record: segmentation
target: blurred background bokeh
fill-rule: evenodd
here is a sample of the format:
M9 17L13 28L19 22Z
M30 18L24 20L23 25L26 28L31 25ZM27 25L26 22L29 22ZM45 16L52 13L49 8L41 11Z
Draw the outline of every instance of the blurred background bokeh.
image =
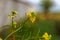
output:
M17 10L18 11L18 16L15 18L16 21L20 20L20 18L24 18L28 12L32 10L35 11L37 13L41 20L39 21L39 20L37 20L37 24L36 25L38 25L38 27L40 27L41 31L43 31L42 33L44 32L47 31L47 32L55 35L55 32L57 35L60 35L60 0L0 0L0 27L2 27L2 26L7 25L11 23L11 20L8 20L8 14L12 12L12 10ZM2 33L4 33L5 31L4 30L5 30L5 26L3 32L0 34L5 35L5 34L2 34ZM56 40L59 40L59 38L60 36L56 38ZM27 22L25 26L29 24ZM41 20L46 20L42 22ZM42 23L39 23L41 21ZM41 26L41 25L43 25ZM8 28L7 26L6 26ZM0 29L1 30L1 28ZM6 30L8 30L6 29ZM37 19L38 19L38 18ZM39 22L38 21L39 21ZM31 24L31 23L30 24ZM41 25L40 24L41 24ZM3 29L3 28L2 28ZM36 29L37 30L37 29ZM6 32L7 33L7 32Z
M8 13L11 13L12 10L17 10L19 14L18 13L18 18L16 19L19 19L19 17L23 17L25 14L26 13L31 10L34 10L38 12L39 13L43 13L44 9L43 10L42 3L44 2L41 2L45 0L0 0L0 26L8 24L9 20L8 22L7 16L8 18ZM49 0L52 1L53 5L53 6L49 8L49 13L52 14L58 14L59 16L60 10L60 0ZM55 15L55 17L56 17L56 16Z

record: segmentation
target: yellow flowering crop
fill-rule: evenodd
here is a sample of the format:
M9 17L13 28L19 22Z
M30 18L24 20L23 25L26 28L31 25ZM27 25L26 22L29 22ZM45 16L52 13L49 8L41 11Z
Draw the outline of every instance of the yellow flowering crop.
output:
M17 11L13 10L11 14L9 12L8 17L8 19L12 18L12 27L16 28L16 24L17 24L14 20L15 16L19 13Z
M14 18L16 16L11 16L11 18Z
M27 15L32 23L35 22L36 18L35 13L32 11L30 11L30 13L29 11Z
M12 12L12 16L9 12L8 17L9 20L10 16L12 18L16 17L14 16L18 14L18 12L14 10Z
M12 14L16 14L17 16L18 12L14 10L13 9Z
M45 35L41 36L46 40L50 40L51 39L51 35L48 35L47 31L46 33L43 34Z
M30 19L32 23L35 22L36 17L33 18L32 16Z

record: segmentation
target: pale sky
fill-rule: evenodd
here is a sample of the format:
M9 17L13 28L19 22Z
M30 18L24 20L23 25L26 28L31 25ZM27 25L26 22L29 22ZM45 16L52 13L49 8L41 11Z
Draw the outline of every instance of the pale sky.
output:
M51 0L54 2L54 6L49 10L56 12L56 11L59 12L60 12L60 0ZM41 3L41 0L27 0L30 2L36 5L40 3L39 2ZM38 8L37 8L38 10L40 9Z
M32 3L36 3L34 4L41 2L41 0L27 0L31 2ZM60 6L60 0L51 0L55 2L55 4Z

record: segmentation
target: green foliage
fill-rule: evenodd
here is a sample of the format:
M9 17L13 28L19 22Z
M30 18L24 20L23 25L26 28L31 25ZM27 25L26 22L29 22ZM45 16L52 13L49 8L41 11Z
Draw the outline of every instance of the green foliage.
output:
M56 36L55 31L55 22L52 20L46 20L42 21L39 16L35 16L37 17L35 22L33 23L27 18L20 19L17 24L18 24L16 30L19 29L19 30L14 33L12 33L16 35L16 40L44 40L42 37L42 36L46 31L47 33L52 35L52 39L50 40L56 40L54 39L59 40L58 36ZM22 27L21 28L21 29L18 28ZM9 40L9 39L10 38L6 39Z
M39 17L36 20L33 24L30 20L27 20L26 22L24 23L25 20L26 20L27 18L25 18L21 20L18 22L18 26L17 26L18 28L17 29L20 27L20 23L22 25L22 28L18 31L16 33L13 34L16 34L16 40L39 40L42 39L43 40L42 36L46 31L48 34L52 34L52 40L54 40L56 38L56 40L57 40L57 37L55 37L55 29L54 29L54 26L55 24L54 24L54 21L50 20L47 21L45 20L45 21L41 21ZM8 39L8 40L10 40ZM23 23L24 23L24 24Z
M34 23L31 22L28 19L27 22L25 22L25 24L22 24L24 26L21 28L22 29L16 32L16 40L39 40L39 39L43 39L41 37L45 32L48 32L50 34L54 35L54 29L52 27L54 26L54 22L51 21L45 21L40 23L40 20L37 22L37 20ZM50 26L51 28L49 28ZM26 20L26 19L25 19ZM24 21L24 20L23 21ZM38 22L39 22L39 23ZM21 24L21 23L20 23Z

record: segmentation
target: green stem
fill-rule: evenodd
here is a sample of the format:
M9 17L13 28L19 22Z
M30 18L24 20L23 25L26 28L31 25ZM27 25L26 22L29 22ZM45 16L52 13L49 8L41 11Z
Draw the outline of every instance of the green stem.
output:
M20 27L8 35L4 40L6 40L13 34L20 30L23 26ZM28 19L24 21L25 22L21 24L25 24L25 23Z
M21 29L23 27L18 28L16 31L14 31L7 36L4 40L7 40L8 36L9 37L13 34Z
M14 23L13 25L14 19L12 16L12 28L14 28ZM13 12L12 15L13 16L14 16Z
M14 18L12 18L12 28L14 28L14 23L13 25Z

